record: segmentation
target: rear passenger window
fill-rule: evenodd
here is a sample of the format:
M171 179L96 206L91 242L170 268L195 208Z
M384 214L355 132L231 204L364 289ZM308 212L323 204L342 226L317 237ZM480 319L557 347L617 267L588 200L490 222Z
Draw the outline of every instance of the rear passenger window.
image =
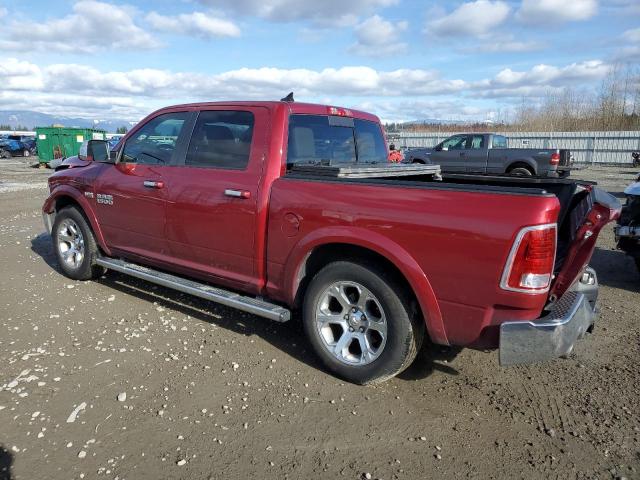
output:
M472 135L474 136L470 136L471 139L471 143L467 142L467 148L474 149L483 149L484 147L484 136L480 135Z
M197 119L184 164L196 167L210 167L228 169L244 169L248 165L254 124L254 115L247 111L202 111Z
M177 112L159 115L146 123L127 140L123 150L122 162L145 164L168 164L171 160L177 141L179 135L185 122L189 115L189 112Z
M494 135L493 138L492 144L492 148L496 149L501 148L507 148L507 138L501 135Z

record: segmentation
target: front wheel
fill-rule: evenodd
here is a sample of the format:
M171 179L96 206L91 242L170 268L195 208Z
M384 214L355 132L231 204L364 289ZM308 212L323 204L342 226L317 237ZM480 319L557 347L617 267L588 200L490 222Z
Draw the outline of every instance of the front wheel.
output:
M30 155L30 154L29 150L25 149L23 151L23 157L29 157Z
M52 230L52 238L53 246L57 260L64 274L68 277L75 280L87 280L99 277L105 272L104 268L96 264L99 252L93 233L85 217L76 207L71 206L64 208L57 213Z
M338 261L328 265L315 275L305 295L303 309L303 321L305 332L313 348L325 366L336 375L356 384L380 382L395 376L410 365L421 345L424 334L424 324L413 315L405 288L384 270L372 264Z

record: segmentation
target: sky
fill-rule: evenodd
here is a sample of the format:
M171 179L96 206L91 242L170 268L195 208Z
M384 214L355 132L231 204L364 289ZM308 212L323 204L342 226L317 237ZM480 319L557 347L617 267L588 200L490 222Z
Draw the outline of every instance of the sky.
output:
M230 100L277 100L293 90L297 101L323 103L369 111L390 122L423 119L462 120L507 120L519 104L539 102L543 95L570 87L584 92L595 91L615 65L640 64L640 0L485 0L465 1L369 0L156 0L151 1L89 0L0 0L0 110L32 110L62 116L136 121L159 107L186 102Z

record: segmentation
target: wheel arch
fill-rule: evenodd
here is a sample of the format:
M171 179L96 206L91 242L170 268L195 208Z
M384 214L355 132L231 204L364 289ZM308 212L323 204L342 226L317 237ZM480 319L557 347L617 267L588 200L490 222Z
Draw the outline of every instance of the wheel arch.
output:
M53 226L56 214L65 207L72 206L77 207L87 220L95 236L96 241L101 250L110 255L110 251L106 244L105 240L94 212L86 197L76 190L68 186L61 186L56 189L54 193L47 198L43 207L43 214L49 217L47 223Z
M533 175L537 174L538 167L536 162L532 160L528 159L519 159L517 160L511 161L504 172L508 173L515 168L522 167L527 169L531 171Z
M414 259L401 247L389 239L378 234L351 231L349 234L335 232L326 236L317 233L314 239L308 239L298 245L291 256L285 271L286 294L290 303L295 306L299 306L310 281L321 268L331 262L342 260L379 262L404 286L411 297L416 300L417 313L422 316L431 340L439 344L448 344L441 313L435 294L425 274Z

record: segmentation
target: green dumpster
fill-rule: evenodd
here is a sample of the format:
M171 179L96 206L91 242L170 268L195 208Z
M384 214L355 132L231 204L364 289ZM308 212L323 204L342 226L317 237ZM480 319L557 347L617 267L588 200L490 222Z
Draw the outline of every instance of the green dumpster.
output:
M42 163L47 163L53 159L70 157L78 154L79 149L84 141L93 139L102 140L106 140L105 131L87 128L46 127L36 127L36 138L39 161Z

